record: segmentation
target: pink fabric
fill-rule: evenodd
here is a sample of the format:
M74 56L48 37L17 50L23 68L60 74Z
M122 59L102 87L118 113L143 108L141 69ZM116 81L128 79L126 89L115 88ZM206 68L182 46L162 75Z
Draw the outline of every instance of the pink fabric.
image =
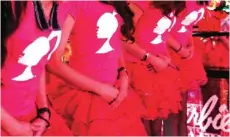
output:
M73 56L71 56L70 61L70 66L79 72L96 80L107 83L112 84L116 81L118 65L118 60L121 54L121 35L120 33L121 19L112 6L109 6L103 3L96 1L77 1L75 2L68 2L73 6L73 10L70 13L76 20L70 39L72 47Z
M193 25L202 18L204 14L202 14L202 7L198 5L197 5L195 1L186 1L186 9L185 9L181 12L177 18L177 20L175 26L172 28L171 33L183 46L186 46L188 43L188 37L192 35L191 32L192 34Z
M139 20L139 21L136 26L135 37L135 41L137 45L145 49L147 51L153 54L157 55L161 54L162 55L168 55L167 49L165 41L166 41L171 28L174 26L175 17L168 15L170 16L169 18L163 15L160 10L156 9L151 6L152 7L147 8ZM134 58L127 54L125 54L125 60L129 62L139 62L140 60L141 59Z
M145 49L153 54L166 54L167 52L167 50L165 42L167 40L169 29L173 25L173 21L169 18L168 18L161 13L160 10L156 9L155 9L151 7L151 8L146 9L146 10L141 18L137 24L135 33L136 43L141 47Z
M50 30L42 31L37 28L34 13L34 8L32 2L28 2L27 5L26 14L24 15L18 28L12 36L8 38L7 45L8 55L5 62L4 66L1 71L2 71L2 80L3 86L1 86L2 90L1 92L2 100L1 102L4 109L12 115L17 116L25 115L29 113L34 109L35 105L35 100L38 89L41 74L44 70L45 65L56 48L59 42L61 32L60 30L54 31Z

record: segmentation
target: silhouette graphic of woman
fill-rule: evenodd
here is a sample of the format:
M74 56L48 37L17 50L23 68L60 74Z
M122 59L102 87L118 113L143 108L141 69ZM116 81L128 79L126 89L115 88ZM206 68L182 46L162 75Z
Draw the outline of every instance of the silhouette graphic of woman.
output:
M101 38L107 38L106 42L103 45L96 53L99 54L107 53L113 50L114 50L111 46L109 42L113 35L116 31L118 27L118 22L115 16L117 13L114 11L112 14L107 12L102 15L97 22L98 29L97 33L97 37L100 39ZM108 23L109 22L111 23Z

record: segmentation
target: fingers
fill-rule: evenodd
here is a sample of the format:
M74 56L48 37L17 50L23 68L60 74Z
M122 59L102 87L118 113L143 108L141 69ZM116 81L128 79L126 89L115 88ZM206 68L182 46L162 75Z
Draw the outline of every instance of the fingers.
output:
M127 91L123 91L119 93L117 98L111 105L112 108L115 109L119 106L126 97L127 95Z
M36 132L35 131L34 136L39 136L37 137L42 136L42 134L43 134L45 130L40 130Z
M31 129L34 131L38 131L47 129L46 128L46 123L42 121L43 122L38 122L34 121L36 122L31 123Z
M36 131L40 130L40 126L34 125L31 124L31 129L32 131Z

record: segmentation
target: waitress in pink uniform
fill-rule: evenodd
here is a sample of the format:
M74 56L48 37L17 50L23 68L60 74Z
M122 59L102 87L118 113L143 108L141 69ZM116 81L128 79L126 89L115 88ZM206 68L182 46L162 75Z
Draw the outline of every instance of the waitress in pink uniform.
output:
M201 8L203 7L197 5L196 2L190 1L176 1L175 4L176 6L183 5L185 6L185 9L180 12L177 17L177 21L171 32L172 36L180 43L180 48L177 50L170 50L173 64L174 64L178 67L180 71L183 88L181 106L182 104L182 109L179 114L179 121L178 123L179 135L183 136L187 136L188 135L187 130L187 91L190 90L196 90L198 91L200 86L206 84L207 80L206 74L200 56L194 49L192 34L193 25L197 23L203 17L204 13L204 8ZM182 59L180 55L181 53L180 49L183 47L184 48L191 49L191 53L187 57L183 58ZM168 41L169 46L173 46L173 44L172 44Z
M58 16L57 12L59 4L56 2L43 2L38 1L30 2L20 2L22 1L8 2L1 2L3 8L2 13L3 21L1 25L2 31L2 53L1 55L2 59L1 70L2 74L1 81L1 125L2 123L1 131L1 135L6 136L31 136L35 135L38 136L42 135L55 136L71 136L72 134L65 124L64 120L48 107L45 89L45 65L59 44L61 35L61 24L64 20L64 17Z
M63 32L63 38L61 41L61 47L55 56L51 60L49 70L55 74L61 77L68 82L54 92L49 92L49 95L52 100L53 107L67 120L71 129L75 135L87 135L96 136L105 135L109 136L138 135L147 135L141 121L140 116L144 110L138 96L128 88L128 77L122 55L122 43L121 38L123 37L129 40L134 40L132 33L134 29L132 19L133 14L125 1L102 1L104 2L96 1L80 1L78 2L66 2L66 7L71 6L72 10L69 12L69 16L65 22ZM72 55L69 62L69 67L61 62L60 57L68 39L70 33L70 40L72 51Z
M172 60L177 66L180 70L182 78L183 80L184 78L184 84L185 89L190 89L198 87L196 86L204 85L207 81L207 79L205 71L203 67L200 55L194 50L192 34L192 30L194 25L195 24L200 20L203 18L205 10L203 7L197 5L196 2L191 1L187 1L185 2L184 2L186 8L182 11L180 13L177 17L177 21L171 32L172 36L180 43L181 47L191 49L192 52L190 56L181 59L178 55L177 53L181 54L180 53L180 48L171 54L172 56ZM171 46L174 45L169 42L167 43ZM182 1L180 2L175 2L176 5L179 5L176 3L181 3ZM195 71L195 73L191 73L191 71Z
M146 127L150 130L148 135L157 136L161 136L161 130L162 118L164 121L164 135L172 135L177 136L177 123L173 122L177 120L177 114L180 109L180 86L179 71L172 65L166 43L169 33L168 33L175 24L176 20L175 19L174 12L179 9L173 5L175 4L171 1L166 1L162 2L156 1L152 1L144 11L142 15L139 19L136 25L135 39L135 43L128 44L124 44L127 53L131 55L126 54L125 59L127 63L131 85L141 98L148 112L143 117ZM147 123L150 122L150 129Z

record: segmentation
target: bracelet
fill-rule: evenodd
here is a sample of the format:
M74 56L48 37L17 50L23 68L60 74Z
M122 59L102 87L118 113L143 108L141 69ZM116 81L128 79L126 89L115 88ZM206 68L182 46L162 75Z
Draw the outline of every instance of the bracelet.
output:
M41 119L46 122L47 126L46 124L46 128L49 128L50 126L50 122L42 116L43 113L48 112L49 116L49 120L51 116L51 113L49 109L50 108L45 107L43 108L37 109L37 116L29 122L33 123L32 122L39 118L40 119Z
M125 71L128 76L128 73L125 67L120 67L118 70L118 74L117 79L121 78L120 77L120 73L121 71Z
M177 53L182 49L182 45L180 43L180 46L178 50L177 50L173 48L173 50Z
M47 107L43 107L45 108L41 108L37 109L37 115L40 116L44 113L47 112L48 112L49 116L49 120L51 116L51 114L50 109Z
M146 61L150 54L151 53L147 52L146 53L141 60L142 61Z

